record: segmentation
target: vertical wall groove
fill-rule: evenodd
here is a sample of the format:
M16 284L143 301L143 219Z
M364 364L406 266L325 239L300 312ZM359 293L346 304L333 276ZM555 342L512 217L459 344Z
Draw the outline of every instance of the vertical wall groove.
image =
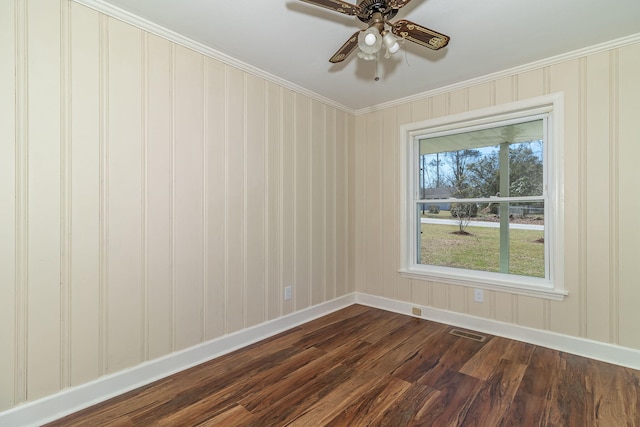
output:
M108 225L109 179L108 175L109 167L108 147L109 141L109 83L108 79L109 59L109 42L108 38L109 30L109 18L101 14L99 18L99 39L100 51L99 102L100 113L99 126L100 187L99 204L100 215L99 224L99 305L99 350L98 355L101 374L108 372L108 339L108 313L107 309L108 281Z
M169 195L170 212L169 216L170 228L170 235L169 239L170 251L170 278L171 288L170 297L171 301L170 324L171 329L170 334L171 349L175 352L176 346L176 285L175 262L175 238L176 232L175 209L175 195L176 179L175 175L176 133L176 45L171 42L170 63L170 82L171 86L170 91L170 163L170 184Z
M587 137L586 133L587 117L587 64L585 59L581 58L578 62L578 126L578 149L578 210L579 214L577 223L578 233L578 248L579 252L578 261L578 279L580 292L578 296L580 300L578 317L579 333L581 337L587 337L588 332L587 327L587 300L588 296L587 281L587 222L588 218L587 205L586 169L587 159Z
M142 283L141 290L141 341L140 339L141 349L140 360L148 360L149 356L149 315L148 298L149 292L148 269L148 147L149 141L148 96L149 85L148 76L148 34L142 30L141 35L141 96L142 100L141 105L142 109L141 114L141 118L142 124L141 129L142 133L141 138L141 191L142 195L141 200L141 252L142 256L141 265L141 279Z
M292 297L293 303L293 310L295 311L299 307L296 289L297 283L295 283L297 276L297 266L298 256L297 239L295 235L298 226L297 199L297 179L296 179L298 170L297 163L297 148L296 139L298 123L297 96L293 96L293 141L294 139L293 148L293 153L292 157L293 161L293 189L292 193L293 201L293 270L292 268L293 293Z
M242 231L241 248L243 261L242 266L241 300L243 305L242 310L243 317L242 326L246 327L248 323L247 302L247 280L248 274L247 251L248 238L247 234L248 221L248 217L247 213L248 209L248 158L247 154L248 142L248 115L246 110L248 105L248 89L247 74L243 72L243 105L244 109L243 120L243 177L242 196L243 200L242 207Z
M279 282L278 313L283 316L284 312L283 300L284 262L284 239L285 235L284 230L284 152L283 146L284 146L284 95L283 89L281 86L278 90L279 104L279 137L278 142L279 162L280 166L279 171L279 193L280 197L279 202L279 220L278 224L279 228Z
M223 136L224 140L223 144L224 156L224 195L223 199L225 203L224 214L224 231L228 230L229 217L228 210L229 180L229 158L228 154L229 150L229 131L228 127L229 119L228 109L229 101L229 70L227 64L224 67L224 78L225 82L224 89L224 134ZM228 254L229 250L228 233L225 232L223 239L224 241L224 270L223 275L224 281L223 286L224 314L223 318L224 324L222 329L224 333L229 333L229 328L228 313L229 281L228 262L229 258Z
M268 111L269 109L269 89L267 83L263 82L264 89L263 108L264 133L265 137L263 140L263 174L264 190L263 194L264 212L263 220L264 240L263 250L264 270L264 275L263 286L264 290L263 313L262 321L267 320L269 316L270 295L269 291L270 275L270 261L269 252L270 244L269 221L270 217L269 194L270 185L269 174L269 166L270 152L269 148L270 138L270 124Z
M209 129L208 122L209 112L208 79L208 61L203 56L201 65L202 69L202 85L204 92L202 99L203 118L202 125L202 136L201 147L202 159L201 163L202 173L202 191L201 195L202 209L202 225L203 237L201 242L202 260L202 282L201 286L202 314L201 319L202 323L200 339L203 343L208 335L207 321L208 311L208 290L209 286L208 279L208 237L209 233L208 202L208 143Z
M27 0L19 0L16 4L16 120L16 254L16 281L15 285L16 307L16 329L15 358L16 362L15 377L15 403L25 402L27 398L27 355L28 307L27 303L28 285L28 183L29 176L28 165L28 146L29 142L28 127L28 31Z
M337 289L337 264L336 260L337 248L337 217L338 219L337 211L338 201L336 196L338 183L337 182L336 176L338 172L337 151L338 138L337 131L337 112L334 108L332 111L333 121L332 144L333 142L333 157L331 161L334 166L334 172L333 187L331 191L334 197L332 217L333 223L333 234L332 238L333 246L333 275L332 279L333 289L333 294L334 298L339 296Z
M307 283L307 293L308 297L304 305L306 307L311 305L313 296L313 264L312 260L313 254L313 230L312 226L314 218L313 211L313 197L307 197L307 209L309 213L308 248L308 261L307 270L308 274ZM313 195L313 172L314 166L312 160L313 154L313 150L312 146L313 142L313 101L309 102L307 134L307 159L309 167L306 172L308 176L307 183L307 195Z
M61 103L61 133L60 137L61 145L61 172L60 235L61 246L60 251L61 256L60 261L60 324L61 337L60 356L60 384L62 388L68 387L71 382L70 378L71 366L71 326L70 322L71 314L71 226L72 216L71 203L72 197L71 174L72 169L71 156L71 53L70 3L61 1L61 36L60 57L61 73L60 97Z
M326 151L328 146L327 139L327 115L326 106L322 104L322 125L324 137L324 163L321 170L322 200L323 219L321 236L322 260L322 264L321 273L322 271L321 283L323 288L322 297L323 300L327 300L327 277L326 273L327 261L326 253L327 241L327 227L328 213L326 209L327 203L327 195L326 174L327 160ZM313 303L313 297L312 299L312 305Z
M551 301L547 300L542 300L542 327L546 330L551 329ZM545 95L551 93L551 67L544 67L542 71L542 91Z
M619 191L619 110L619 58L618 49L610 52L609 60L610 72L609 92L610 96L609 103L610 107L609 126L609 169L610 173L609 180L609 216L610 220L609 231L610 239L609 243L610 251L609 263L610 267L610 289L610 338L613 343L619 344L619 292L620 288L619 277L619 219L618 212L620 196Z

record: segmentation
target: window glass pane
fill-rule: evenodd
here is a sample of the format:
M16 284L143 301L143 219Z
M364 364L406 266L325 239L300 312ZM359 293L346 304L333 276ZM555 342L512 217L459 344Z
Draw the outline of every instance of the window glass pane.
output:
M420 222L420 231L418 252L419 264L539 277L545 278L544 217L544 202L506 203L479 206L476 216L460 214L452 214L459 206L444 203L436 204L417 203ZM508 212L504 225L501 226L501 211Z
M499 240L500 234L499 229L495 228L475 226L470 224L462 232L457 221L451 219L433 220L427 220L422 224L421 259L419 263L437 266L459 268L495 272L499 272Z
M540 119L534 121L423 139L419 140L418 160L418 198L431 200L447 198L486 198L495 196L512 197L542 196L544 187L543 170L544 153L543 134L544 121ZM508 175L508 179L503 179L502 175Z
M543 202L535 203L513 203L509 204L509 273L512 274L545 278L544 204Z

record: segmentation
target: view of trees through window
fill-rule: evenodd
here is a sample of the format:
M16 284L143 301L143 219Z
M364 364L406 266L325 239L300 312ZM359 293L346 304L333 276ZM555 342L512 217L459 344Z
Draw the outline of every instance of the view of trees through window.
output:
M423 139L419 140L418 179L416 207L420 221L418 263L423 264L541 277L545 277L544 216L545 211L544 184L544 157L543 119L531 122Z

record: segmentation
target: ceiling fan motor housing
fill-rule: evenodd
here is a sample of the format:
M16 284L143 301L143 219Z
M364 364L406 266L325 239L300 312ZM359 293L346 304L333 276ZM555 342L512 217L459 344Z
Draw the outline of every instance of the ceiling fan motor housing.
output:
M393 9L388 5L386 0L361 0L357 2L360 11L357 15L358 19L366 23L370 23L371 19L372 19L374 14L378 12L382 14L385 20L392 19L397 13L399 9Z

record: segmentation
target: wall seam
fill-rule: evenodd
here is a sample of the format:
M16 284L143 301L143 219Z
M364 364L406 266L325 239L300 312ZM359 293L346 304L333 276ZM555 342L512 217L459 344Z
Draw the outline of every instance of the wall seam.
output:
M61 145L60 217L60 247L60 326L61 334L60 357L60 388L70 387L71 357L71 323L71 273L72 261L71 257L72 193L71 176L72 172L70 131L71 127L71 51L70 2L61 2L60 20L61 40L60 52L61 80L60 84L61 116L61 133L60 137Z
M201 161L202 175L202 192L201 196L202 210L202 239L201 243L202 251L202 275L201 294L202 306L201 321L202 321L200 342L204 342L207 338L208 334L207 325L209 306L208 293L209 287L208 278L209 274L208 255L209 216L208 195L208 177L209 171L208 158L209 148L207 143L210 130L208 120L210 107L209 102L209 95L208 60L202 56L202 85L203 89L202 104L203 113L202 130L202 157Z
M313 101L308 99L308 122L306 139L307 147L307 160L309 166L307 172L307 205L309 225L308 234L308 260L307 269L308 273L307 282L307 300L304 307L312 306L313 296L313 237L313 222L314 218L313 205L313 172L314 168L313 159Z
M324 150L323 151L324 164L321 170L322 177L321 181L322 189L322 209L323 213L322 234L321 241L322 239L322 276L321 281L323 288L323 297L322 302L327 301L327 291L328 293L327 284L327 229L328 213L326 209L327 203L327 166L328 162L327 155L327 149L328 145L327 141L328 137L327 126L327 110L326 105L322 105L322 110L323 116L322 121L324 130L323 135Z
M228 221L228 209L229 181L228 174L229 170L228 163L229 126L228 122L229 120L228 105L229 101L228 66L224 64L224 115L223 136L224 140L223 145L224 167L224 230L225 230L223 238L224 242L223 257L224 255L223 268L224 268L223 275L223 334L228 332L228 258Z
M400 186L401 178L399 175L399 164L401 163L400 154L404 142L402 138L398 136L400 126L398 123L398 107L393 107L393 129L395 129L394 136L392 140L394 143L392 165L392 178L394 183L393 187L394 191L393 202L393 218L394 230L393 247L392 254L393 252L395 270L393 276L394 280L393 287L393 299L399 299L399 281L401 277L397 272L401 266L399 263L401 246L400 239L400 224L401 220L400 215L400 201L403 197L400 193L406 190ZM432 301L432 286L430 286L430 301Z
M169 265L170 275L170 285L171 289L170 294L170 339L172 352L176 350L176 297L175 246L176 225L175 216L175 201L176 175L175 171L176 167L175 163L176 141L176 45L171 42L170 59L170 159L169 163L170 165L169 214L170 230L169 235L170 257Z
M332 133L333 157L331 160L333 167L333 188L331 189L333 197L333 210L332 214L333 228L333 235L332 240L333 244L332 251L333 260L332 294L334 299L338 296L337 283L337 236L337 196L337 148L338 142L337 119L337 113L336 109L332 109L333 129Z
M248 309L247 290L248 264L247 260L248 254L248 235L247 231L248 223L248 184L249 180L248 175L248 87L248 77L246 73L243 73L243 152L243 168L242 205L242 238L241 242L242 262L242 273L241 294L242 306L243 328L247 327L248 323Z
M579 333L581 337L588 337L587 312L588 297L587 252L588 237L586 225L588 220L588 213L586 207L587 194L586 181L587 147L586 141L587 137L586 130L587 116L587 64L585 58L580 58L578 62L578 163L578 205L579 209L578 224L579 235L578 238L578 279L580 292L579 297Z
M610 239L609 243L610 251L609 259L610 271L610 341L619 345L619 292L620 288L619 277L619 204L620 197L619 192L619 93L619 50L610 51L609 59L610 75L609 89L610 97L609 138L610 142L609 155L609 169L610 173L609 180L609 216L610 220L609 231Z
M19 403L27 400L28 364L28 349L27 345L28 333L28 267L29 263L28 254L28 181L29 177L28 162L29 133L28 126L28 74L29 70L28 55L28 25L27 0L23 0L16 3L15 15L16 63L16 182L16 245L15 250L16 274L15 291L16 305L15 320L16 328L15 357L16 363L14 389L14 402Z
M270 276L270 264L269 249L270 243L269 222L270 218L269 203L269 199L270 179L269 181L270 137L269 102L270 88L264 80L263 82L263 116L264 126L263 149L264 157L263 168L263 184L264 188L263 197L264 208L263 225L263 260L264 264L263 279L264 300L262 321L269 319L270 291L271 287Z
M141 110L142 129L141 142L141 185L142 183L141 218L142 222L141 227L141 252L142 256L141 265L141 279L142 283L141 290L141 360L148 360L149 356L149 315L148 298L149 292L148 269L148 157L149 129L148 106L149 100L148 96L149 92L148 63L149 59L148 44L148 33L141 31Z
M293 231L292 235L293 239L293 253L292 286L292 310L295 311L297 307L297 299L298 299L296 290L299 285L296 281L297 277L297 262L298 258L297 243L297 237L296 235L298 223L297 216L297 191L298 187L297 182L297 174L298 170L297 163L297 151L296 137L298 130L298 117L297 102L298 98L294 93L292 97L293 109L293 130L292 128L293 146L293 189L292 193L293 201Z
M380 110L378 122L379 123L378 142L378 165L379 186L378 190L379 198L378 221L380 228L382 229L384 222L384 179L384 146L383 142L384 128L384 112ZM385 278L383 261L384 251L384 236L381 230L378 234L378 253L379 261L378 265L380 269L380 278ZM379 292L381 297L386 295L384 280L381 280Z
M99 84L100 88L99 108L100 108L99 130L100 184L99 208L100 212L99 229L99 289L99 342L98 361L101 374L105 374L108 370L108 314L106 305L108 294L108 227L109 177L108 171L109 167L108 153L109 135L109 83L108 79L109 63L109 18L101 13L99 18L100 68Z
M551 321L551 305L549 300L542 300L542 323L543 329L548 330L550 329ZM551 94L551 66L547 66L542 68L543 82L543 94Z
M280 162L279 163L279 200L279 277L278 287L279 291L278 304L278 312L282 317L284 308L283 298L284 264L283 258L284 256L284 221L283 217L284 207L284 148L284 99L283 88L279 86L278 90L280 115L279 116L279 132L278 145Z

